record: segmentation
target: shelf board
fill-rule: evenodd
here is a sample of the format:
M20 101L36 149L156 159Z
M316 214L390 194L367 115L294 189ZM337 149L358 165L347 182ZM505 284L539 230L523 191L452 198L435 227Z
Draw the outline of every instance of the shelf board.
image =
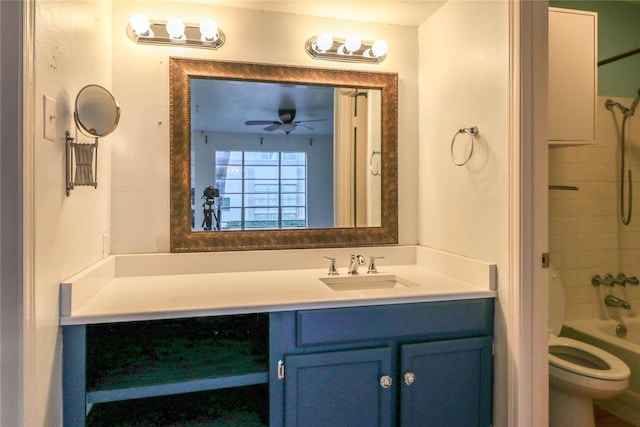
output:
M93 404L125 400L178 394L244 386L251 385L264 384L268 383L268 372L259 373L195 380L177 382L144 386L134 386L123 388L96 390L87 392L87 404Z

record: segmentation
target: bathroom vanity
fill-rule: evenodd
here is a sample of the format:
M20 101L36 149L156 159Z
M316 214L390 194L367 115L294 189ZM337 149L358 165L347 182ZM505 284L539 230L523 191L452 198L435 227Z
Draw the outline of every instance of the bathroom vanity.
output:
M487 426L491 424L493 319L495 266L475 264L476 273L484 271L486 287L438 272L418 264L381 266L379 275L344 276L344 288L332 288L319 279L326 277L326 269L287 270L147 275L143 270L136 277L126 266L128 259L106 259L61 285L61 323L63 327L64 424L68 426L99 425L218 425L323 426L332 425L371 426L418 425Z

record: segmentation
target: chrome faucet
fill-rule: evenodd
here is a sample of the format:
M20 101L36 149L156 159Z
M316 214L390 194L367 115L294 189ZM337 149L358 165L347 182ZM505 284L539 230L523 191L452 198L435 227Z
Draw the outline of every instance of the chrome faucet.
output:
M359 255L351 254L350 264L349 265L347 274L352 275L358 275L358 267L365 264L365 258L361 255Z
M330 264L328 274L330 276L334 276L339 275L338 271L337 270L335 260L336 262L335 257L324 256L324 258L329 260L330 262Z
M607 306L626 309L627 310L631 309L631 307L629 303L623 300L612 295L607 295L605 298L605 303Z
M606 273L603 278L600 275L596 274L592 276L591 280L592 286L598 286L603 285L609 287L613 287L616 285L626 287L627 283L633 286L638 286L640 283L640 281L637 276L628 277L623 273L618 273L617 277L615 277L610 273Z
M376 256L370 256L370 260L368 269L367 273L370 274L376 274L378 273L375 261L377 259L383 259L386 257L382 256L374 257Z
M623 273L619 273L617 277L618 284L624 287L626 287L627 283L634 286L638 285L640 282L636 276L628 277Z

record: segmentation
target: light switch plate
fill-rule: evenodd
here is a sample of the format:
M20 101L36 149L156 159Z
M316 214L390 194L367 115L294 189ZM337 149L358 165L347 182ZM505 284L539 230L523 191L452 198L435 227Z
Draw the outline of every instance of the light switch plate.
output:
M44 99L43 103L44 107L43 122L43 128L44 138L48 140L55 141L56 137L56 101L49 97L44 95Z

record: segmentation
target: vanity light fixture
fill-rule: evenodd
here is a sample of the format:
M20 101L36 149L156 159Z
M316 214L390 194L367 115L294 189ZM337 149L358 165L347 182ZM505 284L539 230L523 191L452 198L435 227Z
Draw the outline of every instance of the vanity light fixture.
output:
M385 59L388 49L388 45L384 40L368 41L362 41L359 37L354 35L350 36L345 39L335 38L327 33L322 33L308 39L305 45L305 50L312 58L317 59L352 62L357 62L380 63Z
M225 35L219 28L215 21L209 19L205 19L199 24L184 23L183 21L177 18L171 18L167 21L155 20L151 20L146 16L142 14L134 14L131 18L127 26L126 31L129 38L133 41L140 44L154 44L217 49L225 42Z

